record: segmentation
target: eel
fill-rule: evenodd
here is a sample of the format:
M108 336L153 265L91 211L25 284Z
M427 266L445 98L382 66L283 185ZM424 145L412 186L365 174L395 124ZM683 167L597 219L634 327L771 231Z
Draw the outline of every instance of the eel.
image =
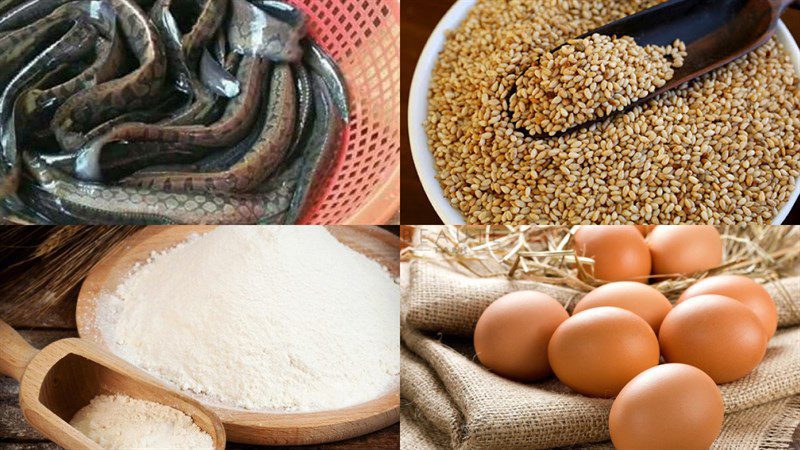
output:
M309 123L312 119L313 107L313 95L310 76L307 69L301 64L293 62L292 66L295 76L295 80L297 96L297 117L293 140L286 157L291 157L299 152L303 144L309 127Z
M228 43L236 51L245 55L255 55L264 57L276 62L297 62L303 57L303 50L299 42L306 34L305 19L291 25L270 15L255 5L245 0L231 0L232 14L231 24L228 30Z
M189 84L190 71L185 61L181 40L181 34L177 23L170 9L173 0L157 0L149 11L149 17L153 24L164 46L164 53L168 63L167 72L173 84L179 91L184 92L191 93L191 87Z
M18 198L7 198L5 199L0 199L0 225L8 224L23 225L33 225L54 224L51 219Z
M229 98L235 97L240 91L240 85L237 79L229 74L220 62L216 60L208 50L204 49L202 54L199 71L201 80L204 86L217 95Z
M9 81L0 94L0 145L4 140L9 130L6 126L8 122L13 122L12 106L16 101L18 93L26 86L34 82L36 78L43 77L47 71L66 61L70 61L81 57L92 50L94 39L97 35L96 30L90 25L78 20L65 35L38 55L21 70Z
M55 111L69 98L78 92L97 85L112 79L119 74L119 70L122 64L123 56L121 45L118 39L114 38L110 41L101 39L96 45L96 57L90 66L75 76L63 82L45 89L34 88L24 94L21 113L32 127L47 127Z
M334 104L339 110L345 122L349 122L350 113L348 100L349 96L348 91L344 77L334 60L316 43L310 41L306 43L303 61L308 67L322 79L327 87L332 97Z
M4 14L8 11L14 8L20 4L22 0L0 0L0 14Z
M195 97L193 102L162 121L157 122L158 125L165 126L198 125L207 125L219 119L226 105L224 100L232 98L240 93L240 80L226 72L222 73L200 73L200 79L194 72L190 72L190 85ZM211 85L221 86L230 82L236 86L236 92L232 95L221 95ZM236 72L241 62L241 55L231 53L226 60L226 65ZM218 79L215 77L223 77Z
M252 0L251 3L257 6L273 17L289 24L294 27L303 26L307 21L307 17L305 13L297 7L288 3L276 0Z
M154 141L216 147L231 145L242 139L247 133L255 119L254 111L257 109L263 86L263 79L268 67L268 60L257 57L245 57L240 65L238 73L242 87L242 93L230 101L221 119L210 125L163 126L134 122L129 122L110 127L109 131L95 138L79 151L75 160L75 172L78 178L85 180L97 180L101 177L99 161L103 146L109 142L122 141Z
M46 16L24 27L4 35L0 39L0 86L5 85L10 78L28 61L38 53L42 51L70 29L74 21L79 20L86 12L69 4L61 6Z
M19 174L15 117L15 110L19 92L38 78L44 77L45 72L64 62L79 58L92 50L93 42L97 34L95 27L77 20L65 35L38 55L13 77L3 89L0 95L0 179L0 199L10 195L16 190Z
M197 191L248 192L256 187L277 168L287 152L292 138L296 113L295 87L290 66L286 64L277 64L272 73L268 95L264 95L266 102L266 110L261 113L264 123L258 127L260 131L253 141L245 140L245 146L248 150L241 159L225 170L213 172L162 172L142 171L122 180L122 185L145 187L168 191L193 192Z
M150 17L163 40L168 64L168 73L173 84L178 91L185 94L185 104L161 124L170 125L183 125L203 123L212 115L217 105L217 97L203 85L187 63L181 35L176 22L170 10L171 0L157 0L150 11Z
M182 37L181 41L187 64L191 68L196 67L199 63L202 51L209 42L214 38L226 15L228 4L228 0L205 0L202 5L201 11L195 23L189 32Z
M146 143L114 143L106 146L101 154L99 164L102 180L106 182L114 182L141 170L148 168L172 164L187 164L194 163L216 150L210 147L206 148L198 147L186 144L148 142Z
M172 193L148 189L99 185L72 179L55 169L49 167L38 157L23 151L23 159L26 167L41 189L38 193L34 190L34 201L42 201L44 192L54 199L52 207L63 214L68 214L79 221L100 224L165 224L178 223L201 224L242 224L271 223L282 219L290 201L294 186L290 183L272 191L254 194L224 194L196 193L190 194Z
M213 41L210 45L210 49L213 56L220 64L224 63L226 56L228 52L227 39L227 30L221 27L217 32Z
M75 151L112 127L107 121L125 112L145 107L160 98L166 74L166 63L163 46L152 23L138 5L131 0L109 0L114 8L118 18L118 25L126 39L126 43L135 56L139 64L136 69L124 76L95 86L80 92L69 98L56 111L51 125L56 139L63 151Z
M5 33L25 26L49 14L59 7L75 0L28 0L19 4L0 16L0 33Z
M252 192L270 192L280 188L291 186L293 191L299 177L303 162L301 158L295 158L284 162L274 175L263 182Z
M100 6L93 8L94 23L99 25L100 38L96 44L95 58L92 64L77 75L61 83L45 88L36 88L28 90L22 97L20 114L31 127L40 127L49 122L56 109L70 97L78 92L109 80L117 76L124 61L124 50L116 29L116 13L107 2L91 2Z
M297 101L295 126L292 141L284 159L290 160L298 153L305 144L305 139L313 113L313 95L309 73L301 63L291 63L292 71L295 77L295 89ZM216 171L228 168L242 157L252 143L252 139L245 139L232 148L209 155L197 163L164 169L201 171L201 172ZM256 128L260 130L264 121L262 118Z
M277 0L0 0L0 216L28 223L292 223L306 221L328 185L350 115L347 86L334 60L306 34L307 17L301 8ZM87 33L77 47L66 46L79 32Z
M336 160L336 154L340 147L342 136L346 123L339 109L335 105L326 84L318 74L312 74L312 84L314 88L314 104L315 118L306 147L302 155L303 162L300 176L289 209L284 218L284 223L295 223L304 219L310 208L318 199L320 191L328 180L332 166Z

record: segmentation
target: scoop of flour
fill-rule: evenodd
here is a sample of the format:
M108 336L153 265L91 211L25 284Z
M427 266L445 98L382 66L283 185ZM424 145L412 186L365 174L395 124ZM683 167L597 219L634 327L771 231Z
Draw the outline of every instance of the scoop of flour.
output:
M356 404L377 397L399 382L399 286L381 265L340 243L322 227L302 226L219 227L160 254L153 254L146 263L136 267L117 289L100 301L99 326L112 350L134 364L181 389L195 392L225 405L256 410L325 410Z
M123 449L214 449L212 438L193 422L192 418L181 411L161 404L133 398L123 395L97 395L90 403L75 414L70 424L103 448L108 450Z

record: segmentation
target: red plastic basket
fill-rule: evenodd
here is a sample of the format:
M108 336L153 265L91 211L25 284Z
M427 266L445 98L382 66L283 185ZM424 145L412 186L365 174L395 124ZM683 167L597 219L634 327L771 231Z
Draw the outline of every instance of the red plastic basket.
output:
M342 149L322 190L321 200L300 221L304 223L329 224L345 223L384 224L398 211L400 199L399 189L400 124L399 61L400 43L399 0L288 0L309 14L309 34L337 61L347 83L350 97L351 119L342 143Z

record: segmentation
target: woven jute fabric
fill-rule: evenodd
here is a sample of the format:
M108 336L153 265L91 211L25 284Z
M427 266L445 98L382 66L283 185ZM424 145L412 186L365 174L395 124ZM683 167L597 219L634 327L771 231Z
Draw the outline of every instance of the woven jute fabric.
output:
M480 314L493 300L506 293L523 289L542 290L571 308L582 295L575 291L532 282L497 279L477 279L434 263L415 261L404 273L403 317L401 365L402 429L401 441L403 448L544 448L582 446L602 449L609 438L607 420L612 400L591 398L576 394L553 378L539 383L525 384L507 380L488 371L476 360L470 334ZM720 448L747 448L754 443L765 448L778 448L790 440L800 401L790 401L800 390L800 310L800 279L794 277L765 285L776 300L781 328L771 341L763 362L747 377L721 386L727 416L724 429L714 446ZM769 411L770 418L761 417L756 410Z
M414 261L409 268L408 279L413 281L404 292L404 314L407 325L420 330L426 330L448 334L470 336L480 315L487 306L499 297L507 293L522 290L536 290L547 294L559 301L570 311L584 294L568 288L523 280L509 280L498 278L478 278L470 276L434 262ZM790 277L763 285L776 303L779 326L791 326L800 324L800 304L796 297L800 291L800 277Z
M726 415L723 428L712 448L721 450L738 449L759 449L764 450L791 449L800 438L800 396L795 396L760 405L740 412ZM441 430L435 428L418 415L413 404L406 402L401 405L401 445L403 449L415 450L420 449L450 449L453 445ZM586 450L613 450L614 448L610 441L572 446L562 448Z

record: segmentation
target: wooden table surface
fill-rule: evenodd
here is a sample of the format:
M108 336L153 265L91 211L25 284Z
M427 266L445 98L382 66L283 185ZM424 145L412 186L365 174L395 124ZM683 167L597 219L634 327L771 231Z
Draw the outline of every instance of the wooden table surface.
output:
M401 12L401 137L401 174L402 224L438 224L442 223L429 202L418 179L411 155L407 130L407 114L408 92L417 60L430 34L440 19L454 2L454 0L403 0ZM800 11L788 9L782 18L792 33L796 40L800 41ZM800 224L800 203L793 208L786 223L793 224Z

